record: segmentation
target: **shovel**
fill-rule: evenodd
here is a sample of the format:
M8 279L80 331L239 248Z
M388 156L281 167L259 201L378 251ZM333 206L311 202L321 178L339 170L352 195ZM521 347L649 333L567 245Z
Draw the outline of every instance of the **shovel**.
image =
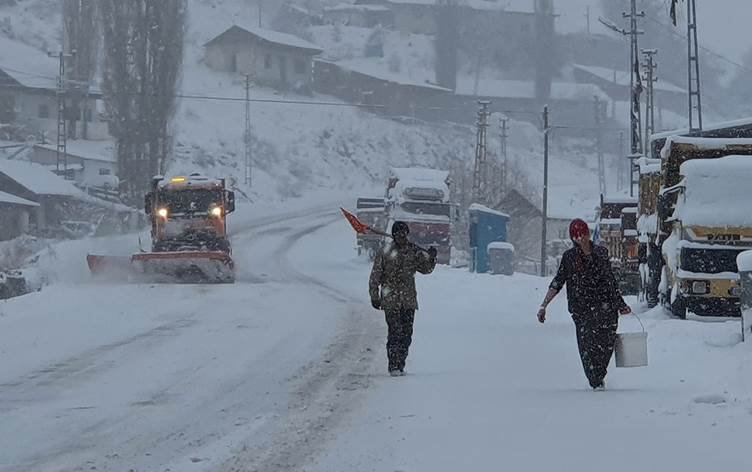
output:
M356 232L356 233L364 235L369 234L373 234L393 239L392 235L382 231L373 228L360 221L357 216L349 212L343 208L340 209L344 216ZM415 245L415 247L424 252L428 253L428 249Z

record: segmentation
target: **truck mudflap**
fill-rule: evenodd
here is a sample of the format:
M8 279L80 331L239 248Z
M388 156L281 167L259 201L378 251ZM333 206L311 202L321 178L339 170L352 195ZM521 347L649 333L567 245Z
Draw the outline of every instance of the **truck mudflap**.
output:
M132 256L132 264L134 272L147 281L160 282L207 283L235 283L234 262L228 253L220 251L184 251L182 252L156 252L140 253Z

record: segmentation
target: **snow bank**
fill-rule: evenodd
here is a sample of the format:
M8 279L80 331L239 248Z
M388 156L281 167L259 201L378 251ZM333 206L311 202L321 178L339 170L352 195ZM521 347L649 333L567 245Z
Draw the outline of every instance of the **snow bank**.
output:
M737 265L740 272L748 272L752 271L752 251L746 251L741 253L737 257Z
M681 167L685 187L684 198L680 198L677 204L674 216L682 221L684 226L727 227L752 227L752 210L749 205L752 200L752 156L730 156L719 159L699 159L686 162Z

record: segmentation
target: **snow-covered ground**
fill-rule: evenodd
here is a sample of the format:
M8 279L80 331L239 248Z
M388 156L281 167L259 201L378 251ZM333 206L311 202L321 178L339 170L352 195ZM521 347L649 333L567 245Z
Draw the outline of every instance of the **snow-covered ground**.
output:
M547 325L539 326L534 316L549 281L531 276L491 277L445 268L417 280L421 304L406 378L386 376L383 314L370 309L367 299L368 262L355 257L353 232L336 212L336 204L322 199L315 205L259 216L240 214L233 239L240 280L235 286L112 285L74 279L61 281L42 292L0 303L0 444L1 471L124 470L303 470L314 471L601 470L606 463L609 470L746 470L750 464L744 435L752 425L752 378L749 365L752 348L740 342L739 322L678 321L656 310L641 315L649 333L650 367L631 370L611 369L606 393L590 392L581 369L563 296L553 304ZM639 330L637 320L622 317L622 331Z

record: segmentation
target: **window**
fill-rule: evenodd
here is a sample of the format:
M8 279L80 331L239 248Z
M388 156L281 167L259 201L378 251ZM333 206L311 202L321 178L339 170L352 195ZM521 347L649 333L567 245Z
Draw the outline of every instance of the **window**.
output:
M304 61L300 59L295 59L294 62L294 70L296 74L305 74L306 72L306 65Z
M90 108L86 108L84 111L84 120L87 122L92 122L92 111Z
M264 65L265 69L271 69L272 67L272 58L271 54L266 54L264 60Z
M38 117L44 119L48 119L50 116L50 109L49 105L45 104L40 104L42 105L39 105L38 113Z
M100 176L104 176L111 175L111 170L107 168L100 168L99 170L99 174Z

